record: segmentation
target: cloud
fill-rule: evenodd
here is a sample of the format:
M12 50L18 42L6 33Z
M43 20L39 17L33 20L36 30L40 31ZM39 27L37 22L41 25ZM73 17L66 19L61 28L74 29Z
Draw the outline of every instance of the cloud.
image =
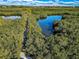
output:
M60 3L68 4L72 4L76 2L66 2L60 1Z
M34 1L32 0L6 0L9 1Z
M21 0L24 1L34 1L32 0Z

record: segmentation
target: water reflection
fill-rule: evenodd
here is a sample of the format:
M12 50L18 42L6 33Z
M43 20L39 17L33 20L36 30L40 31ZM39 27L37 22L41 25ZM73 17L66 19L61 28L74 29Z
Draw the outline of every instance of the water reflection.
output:
M6 20L11 19L12 20L21 19L23 17L19 16L2 16L2 18Z
M39 18L38 23L42 30L42 33L48 36L54 32L53 26L54 22L54 21L58 21L62 20L62 16L57 15L55 16L46 16L48 17L44 19L40 19Z

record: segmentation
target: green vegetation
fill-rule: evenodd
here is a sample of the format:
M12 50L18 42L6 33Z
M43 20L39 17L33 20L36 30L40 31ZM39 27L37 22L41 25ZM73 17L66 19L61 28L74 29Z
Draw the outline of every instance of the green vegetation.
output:
M0 55L0 59L19 59L19 56L22 49L23 34L25 30L25 27L26 26L28 26L28 28L26 28L26 29L30 30L27 32L26 38L27 36L26 46L25 51L24 49L26 55L33 55L31 56L35 59L79 59L79 51L78 53L79 49L79 23L78 25L79 21L79 8L70 8L66 7L68 8L60 7L15 7L11 8L13 7L9 7L3 8L5 7L0 7L0 10L2 10L2 12L0 12L0 15L18 15L18 14L22 16L22 20L3 20L0 16L0 52L1 50ZM41 29L37 26L38 24L36 23L37 21L40 17L41 16L46 17L48 15L62 15L63 17L64 23L63 28L65 28L66 32L65 34L61 34L60 32L60 34L52 35L48 37L46 37L41 33ZM27 19L29 21L28 25L24 25L27 23ZM17 11L18 9L18 13ZM6 11L7 10L9 11Z
M0 55L0 59L18 59L21 57L19 56L21 51L22 45L23 35L24 31L27 18L27 17L26 15L26 20L22 15L22 19L18 20L12 20L8 19L10 20L5 20L1 18L1 15L0 18L0 52L1 50ZM3 11L3 13L7 15L7 13L4 13ZM12 13L10 12L9 11L10 14L9 15ZM25 15L24 13L23 15ZM2 14L2 16L3 16L3 15Z

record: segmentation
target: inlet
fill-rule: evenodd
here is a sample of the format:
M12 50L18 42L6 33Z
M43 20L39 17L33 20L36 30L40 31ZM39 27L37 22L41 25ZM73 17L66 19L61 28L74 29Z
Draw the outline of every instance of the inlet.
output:
M20 16L2 16L1 15L2 19L7 20L12 19L10 20L15 20L23 18Z
M47 36L51 35L55 30L53 27L53 26L55 22L56 21L60 22L62 20L62 16L60 15L57 15L53 16L48 16L44 19L40 19L38 20L38 24L42 30L42 33L46 35Z

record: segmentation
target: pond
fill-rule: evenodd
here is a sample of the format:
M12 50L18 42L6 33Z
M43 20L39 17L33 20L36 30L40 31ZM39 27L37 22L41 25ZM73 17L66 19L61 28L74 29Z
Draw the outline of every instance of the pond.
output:
M42 33L48 36L52 34L54 30L53 31L53 26L51 25L55 22L53 21L58 21L62 20L62 16L58 15L54 16L48 16L44 19L40 19L38 20L38 24L42 30Z
M2 16L2 18L6 20L11 19L12 20L21 19L21 16Z

